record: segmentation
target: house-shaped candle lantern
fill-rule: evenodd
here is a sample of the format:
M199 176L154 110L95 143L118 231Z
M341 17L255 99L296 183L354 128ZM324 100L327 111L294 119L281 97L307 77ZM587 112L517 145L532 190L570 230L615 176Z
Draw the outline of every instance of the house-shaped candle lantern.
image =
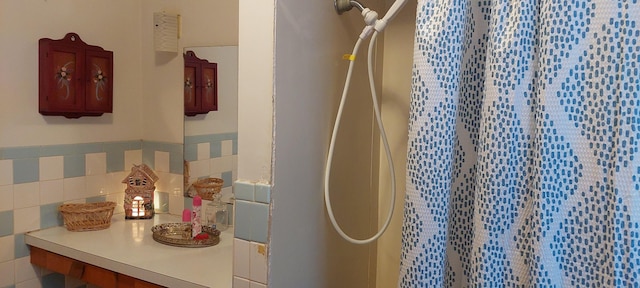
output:
M154 217L154 199L155 183L159 178L147 165L142 164L140 165L134 165L131 170L131 173L121 182L127 185L125 192L124 207L126 219L149 219Z

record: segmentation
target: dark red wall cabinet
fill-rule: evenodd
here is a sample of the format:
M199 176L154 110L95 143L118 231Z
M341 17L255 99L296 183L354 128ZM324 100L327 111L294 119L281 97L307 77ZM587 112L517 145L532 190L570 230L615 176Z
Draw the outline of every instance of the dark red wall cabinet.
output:
M44 38L39 40L39 112L44 115L63 116L69 118L78 118L84 116L99 116L105 113L111 113L113 105L113 51L107 51L100 47L86 44L76 33L68 33L63 39L55 40Z
M218 110L218 94L217 71L217 63L212 63L206 60L198 58L193 51L187 51L184 55L184 61L185 65L184 72L184 108L186 116L194 116L200 114L205 114L209 112Z

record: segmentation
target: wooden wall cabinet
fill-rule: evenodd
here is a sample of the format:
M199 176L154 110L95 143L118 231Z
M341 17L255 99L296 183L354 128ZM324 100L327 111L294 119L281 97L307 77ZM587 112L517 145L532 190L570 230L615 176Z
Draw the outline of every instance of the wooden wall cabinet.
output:
M68 33L63 39L55 40L44 38L39 40L39 112L43 115L51 115L64 116L68 118L78 118L84 116L99 116L105 113L111 113L113 105L113 51L107 51L100 47L86 44L76 33Z
M184 108L186 116L194 116L200 114L205 114L209 112L218 110L218 102L217 63L212 63L204 59L198 58L193 51L187 51L184 55Z

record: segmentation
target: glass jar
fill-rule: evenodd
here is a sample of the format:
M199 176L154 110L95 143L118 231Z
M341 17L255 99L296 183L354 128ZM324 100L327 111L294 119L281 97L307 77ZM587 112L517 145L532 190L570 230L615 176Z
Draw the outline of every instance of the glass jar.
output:
M220 231L225 231L228 227L228 215L227 204L220 201L220 197L215 197L214 195L214 200L207 204L205 211L206 219L206 225Z

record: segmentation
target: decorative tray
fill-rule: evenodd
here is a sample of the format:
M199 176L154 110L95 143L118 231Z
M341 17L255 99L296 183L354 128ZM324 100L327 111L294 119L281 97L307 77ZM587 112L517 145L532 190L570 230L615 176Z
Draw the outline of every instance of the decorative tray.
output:
M203 239L193 239L191 236L191 223L166 223L153 226L151 230L153 235L154 240L160 243L173 246L193 248L213 246L220 242L220 231L210 227L202 226L202 232L207 234L209 238Z

